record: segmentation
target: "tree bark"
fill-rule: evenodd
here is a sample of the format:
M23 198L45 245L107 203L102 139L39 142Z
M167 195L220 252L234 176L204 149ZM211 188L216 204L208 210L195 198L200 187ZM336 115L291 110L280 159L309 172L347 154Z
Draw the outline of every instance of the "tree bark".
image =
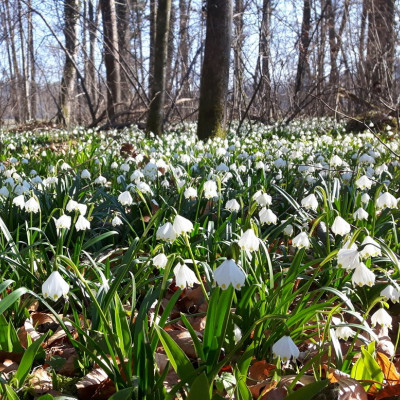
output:
M187 0L179 0L179 47L178 51L179 55L179 73L180 71L179 80L180 84L183 86L181 93L184 98L189 96L190 88L189 81L186 76L187 71L189 64L189 45L188 24L189 18L190 0L188 5Z
M63 123L68 127L74 122L72 113L75 93L76 89L76 68L75 70L76 61L79 45L78 26L80 11L80 4L79 0L65 0L64 5L64 20L65 24L64 31L66 53L62 81L61 80L60 105L61 115L58 116L58 121Z
M119 42L117 24L116 5L114 0L100 0L100 5L102 13L103 27L104 57L106 70L107 90L107 111L108 119L112 122L117 112L117 108L121 100L121 77L119 51Z
M171 0L159 0L158 5L156 25L156 34L154 58L154 77L152 83L151 100L147 122L146 131L147 133L152 132L157 135L161 135L163 131L163 110L165 98L166 72L168 53L168 37L171 6Z
M199 139L204 140L214 136L225 136L225 118L226 98L229 76L230 53L232 29L232 0L207 0L207 22L205 48L200 87L200 98L198 124L198 128L197 132Z

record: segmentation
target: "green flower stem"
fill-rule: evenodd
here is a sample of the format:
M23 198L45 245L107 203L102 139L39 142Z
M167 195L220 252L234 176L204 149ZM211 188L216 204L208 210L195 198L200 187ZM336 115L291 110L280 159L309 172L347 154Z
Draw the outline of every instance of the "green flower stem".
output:
M207 292L205 288L196 262L190 245L187 234L185 233L183 236L186 244L188 248L192 261L195 271L198 280L199 280L205 299L208 304L209 298Z

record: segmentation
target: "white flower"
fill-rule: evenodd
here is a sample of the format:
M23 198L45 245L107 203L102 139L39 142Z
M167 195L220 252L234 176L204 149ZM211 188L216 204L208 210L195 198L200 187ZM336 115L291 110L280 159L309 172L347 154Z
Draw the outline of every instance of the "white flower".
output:
M232 199L226 202L225 208L229 211L234 212L238 212L240 208L240 204L238 203L236 199Z
M81 178L84 179L90 179L91 177L91 176L90 172L86 169L84 169L81 173Z
M361 202L365 204L367 204L369 202L370 198L371 197L367 194L369 193L363 193L363 195L361 197Z
M55 301L62 296L66 296L69 291L69 285L63 278L58 271L53 271L51 274L43 284L42 287L42 291L44 298L50 298Z
M261 209L259 213L260 223L262 224L266 223L267 225L274 224L274 225L277 224L277 217L271 210L264 207L264 208Z
M400 291L393 286L392 285L388 285L387 287L380 292L380 296L382 296L386 298L387 300L391 300L393 303L397 303L399 301L400 295Z
M377 324L381 325L381 327L385 327L392 328L392 318L387 312L384 308L382 308L378 310L371 316L371 325L374 326Z
M123 225L123 221L117 216L116 216L112 219L111 223L113 227L120 226L118 225Z
M344 236L350 232L351 228L350 224L345 221L342 217L338 216L335 219L333 224L331 228L333 233L336 235Z
M165 254L163 253L156 255L152 260L153 263L157 268L162 269L167 265L168 260Z
M397 208L397 199L392 195L388 192L384 192L386 193L381 194L377 200L376 201L376 205L377 209L392 208L390 209Z
M162 240L170 242L172 242L176 239L177 235L174 229L172 224L169 222L165 223L165 224L158 228L156 234L156 238Z
M347 341L349 338L354 336L356 332L349 327L347 326L336 327L335 335L338 339L342 339Z
M7 198L9 197L9 189L8 191L7 187L4 186L0 188L0 195Z
M287 224L283 230L284 235L288 236L292 236L294 231L294 228L292 224L288 224L288 226Z
M184 192L184 195L185 199L193 199L197 198L197 191L196 189L192 187L188 187Z
M179 288L183 289L187 286L192 287L194 283L200 284L200 283L196 277L195 273L185 264L178 263L176 267L175 267L173 271L175 276L176 284L176 286L181 287Z
M36 213L40 211L40 206L37 200L33 197L31 197L25 204L25 210L28 212Z
M285 362L291 359L291 358L295 359L298 358L298 357L300 353L298 348L291 338L289 337L291 336L284 336L278 340L272 347L272 353L273 351L274 358L279 357Z
M362 286L366 285L372 287L375 281L375 277L374 273L367 268L365 264L361 262L355 269L355 270L352 277L352 282L354 286Z
M270 206L272 203L272 197L269 195L265 193L261 193L260 195L255 198L255 200L257 203L259 205L263 207Z
M343 161L339 156L335 155L331 158L331 161L330 162L331 166L336 167L341 166L343 163Z
M173 229L174 229L177 235L183 234L186 233L190 233L193 229L193 225L191 221L179 215L176 215L174 219L173 225Z
M374 239L367 235L361 244L361 246L364 246L360 252L361 257L365 259L365 258L372 257L381 256L381 250L380 246Z
M214 278L217 284L224 290L228 288L230 284L236 289L240 290L240 288L244 285L245 279L245 275L243 271L239 268L233 260L227 258L220 266L215 269L214 273Z
M71 226L71 217L65 214L56 220L55 221L55 225L57 229L69 229Z
M18 207L22 210L25 206L25 204L24 195L19 195L13 199L13 205L17 206Z
M301 204L301 206L307 209L311 209L315 212L318 206L318 202L316 197L313 193L302 199Z
M294 238L293 237L292 244L293 246L299 248L309 248L310 246L310 242L307 233L303 232L302 232L299 234Z
M369 214L364 209L360 207L353 213L353 218L356 220L368 220Z
M94 183L97 184L102 185L102 186L106 184L107 183L107 179L104 177L100 175L100 176L95 179Z
M215 181L211 180L209 180L205 182L203 187L204 193L204 197L208 199L215 198L213 197L218 197L217 185Z
M82 215L84 216L86 213L87 209L87 205L85 204L77 203L76 210L77 211Z
M123 172L129 172L130 168L129 164L125 163L123 163L122 165L121 163L120 170Z
M64 162L63 162L60 168L61 168L61 170L65 171L71 169L71 167L68 163Z
M364 175L359 178L359 179L355 181L355 185L360 189L364 190L365 189L370 189L372 185L373 182L365 175Z
M124 206L129 206L133 203L133 199L129 191L124 191L126 192L122 192L118 197L118 201Z
M259 247L259 240L252 229L248 229L245 233L244 232L238 242L238 244L242 250L247 250L251 252L253 251L257 251Z
M78 203L79 202L77 202L72 199L70 199L67 204L66 207L66 211L71 212L76 210Z
M338 261L338 267L347 269L348 270L354 269L360 265L360 255L357 249L346 249L346 248L339 250L339 251L337 255Z
M83 215L79 215L79 216L76 222L75 227L77 231L83 230L87 230L90 229L90 223Z

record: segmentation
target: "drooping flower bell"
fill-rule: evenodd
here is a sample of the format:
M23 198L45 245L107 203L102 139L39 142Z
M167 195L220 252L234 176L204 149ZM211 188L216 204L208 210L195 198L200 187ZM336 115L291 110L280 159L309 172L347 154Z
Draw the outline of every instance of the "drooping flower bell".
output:
M174 229L172 223L168 222L158 228L156 234L156 238L162 240L169 242L172 242L176 239L177 235Z
M118 197L118 201L124 206L128 206L132 205L133 201L133 199L129 191L123 191Z
M178 263L176 267L175 267L173 271L175 276L176 284L176 286L181 287L179 288L183 289L187 286L189 287L193 287L194 283L200 284L194 272L185 264Z
M77 231L83 230L87 230L90 229L90 223L83 215L79 215L79 216L75 224L75 227Z
M173 226L173 228L178 236L179 235L186 233L190 233L193 229L193 225L191 221L179 215L176 215L174 219Z
M385 327L392 328L392 318L387 312L384 308L382 308L378 310L371 316L371 323L373 327L377 324L382 325L380 326Z
M64 214L55 221L55 225L57 229L57 230L62 229L70 229L71 225L71 217L67 215Z
M273 224L273 225L277 224L277 217L273 212L273 211L264 207L260 210L259 215L261 225L262 224L266 224L268 225Z
M152 261L155 266L160 269L163 269L167 265L168 259L164 253L161 253L153 257Z
M24 209L25 205L24 195L20 195L14 198L12 204L20 208L21 210Z
M360 246L364 246L360 252L361 257L365 259L369 257L374 257L381 256L381 248L379 244L372 238L368 235L363 241Z
M214 278L217 284L224 290L228 288L230 284L231 285L238 290L244 285L245 279L245 275L243 271L236 265L235 261L231 259L226 259L220 266L215 269L214 273Z
M55 301L59 299L62 296L66 296L69 291L69 284L66 282L58 271L53 271L47 279L42 286L42 291L44 298L50 298Z
M375 282L375 277L374 273L367 268L365 264L361 262L355 269L352 278L352 282L354 286L362 286L366 285L372 287Z
M335 335L337 339L342 339L347 341L350 337L352 337L357 333L349 327L347 326L338 326L335 331Z
M340 268L344 268L347 270L351 270L357 268L360 264L360 255L357 248L353 249L349 249L343 248L344 249L340 249L337 255L338 263L338 267Z
M310 242L307 233L303 232L302 232L292 239L292 244L293 246L299 248L309 248L310 246Z
M338 215L335 219L333 224L331 228L333 233L336 235L344 236L350 232L351 228L350 224L341 217L339 216Z
M232 199L228 201L227 202L225 206L226 210L230 211L231 212L238 212L240 208L240 204L238 203L236 199Z
M316 197L312 192L311 194L304 198L301 202L301 206L306 209L311 209L314 211L316 211L318 206L318 202Z
M246 250L251 252L256 251L259 249L259 240L252 229L249 229L245 232L244 232L238 242L239 247L243 250Z
M392 209L397 208L397 200L393 195L388 192L384 192L386 193L381 194L377 200L376 201L376 208L379 210L386 208L390 208Z
M370 189L372 185L372 181L365 175L364 175L355 181L355 186L356 184L357 188L364 190L365 189Z
M353 218L356 220L368 220L369 215L367 211L366 211L361 207L360 206L353 214Z
M389 285L380 292L380 296L382 296L386 298L387 300L391 300L394 304L395 303L399 302L400 295L400 291L398 289L391 285Z
M272 350L274 358L278 357L278 356L285 362L293 358L293 359L297 359L300 353L299 349L290 337L291 336L284 336L278 340L272 347Z

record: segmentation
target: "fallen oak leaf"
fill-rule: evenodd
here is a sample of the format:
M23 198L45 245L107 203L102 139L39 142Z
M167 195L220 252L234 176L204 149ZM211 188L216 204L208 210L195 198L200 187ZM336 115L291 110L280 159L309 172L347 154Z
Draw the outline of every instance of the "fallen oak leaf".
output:
M381 368L382 371L384 375L385 380L390 384L396 384L400 383L400 375L397 371L395 366L385 354L380 352L377 352L376 360Z
M397 385L389 385L385 387L380 391L378 393L375 398L375 400L381 400L386 398L390 398L400 396L400 384L395 384Z

